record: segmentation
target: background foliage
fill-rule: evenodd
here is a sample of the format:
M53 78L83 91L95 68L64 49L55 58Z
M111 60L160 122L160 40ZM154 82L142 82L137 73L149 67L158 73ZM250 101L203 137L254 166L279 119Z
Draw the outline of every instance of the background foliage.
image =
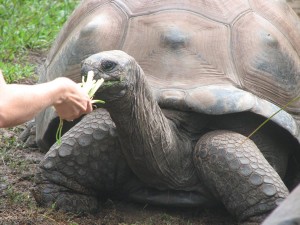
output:
M28 64L28 56L30 52L40 51L44 51L50 47L57 34L68 17L80 1L78 0L0 0L0 67L3 71L6 81L9 83L15 82L23 77L33 76L34 72L34 65Z

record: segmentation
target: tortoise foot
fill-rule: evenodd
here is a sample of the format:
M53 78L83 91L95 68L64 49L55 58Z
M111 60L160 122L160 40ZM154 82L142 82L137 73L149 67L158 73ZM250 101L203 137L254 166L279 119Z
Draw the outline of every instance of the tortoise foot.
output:
M97 211L98 207L98 201L97 197L94 192L89 190L77 183L65 177L61 174L56 173L55 175L59 177L60 181L64 181L62 185L55 184L55 182L49 182L47 176L54 176L54 174L43 171L43 173L38 173L35 178L35 185L31 191L36 201L39 206L53 208L58 210L76 212L86 212L93 213ZM68 187L70 185L72 189Z
M75 191L63 186L57 185L53 183L37 183L31 191L38 205L43 207L70 212L86 212L93 213L98 210L98 199L94 196L82 193L76 192Z
M194 161L199 173L205 184L209 187L213 194L221 200L227 209L241 221L249 220L251 218L267 214L275 208L288 195L288 191L278 174L270 165L253 142L242 135L237 133L226 131L213 131L203 136L198 142L195 150Z
M35 121L32 120L24 124L25 125L25 129L23 131L19 136L19 140L23 142L25 147L30 148L35 148L39 146L37 146L36 137L36 126Z

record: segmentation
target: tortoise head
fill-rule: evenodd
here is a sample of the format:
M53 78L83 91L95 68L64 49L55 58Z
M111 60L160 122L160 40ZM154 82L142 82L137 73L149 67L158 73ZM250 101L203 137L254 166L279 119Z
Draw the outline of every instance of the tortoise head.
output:
M137 64L135 60L130 56L124 52L117 50L111 51L106 51L95 54L90 56L82 62L81 69L81 75L86 76L89 71L94 71L94 79L99 79L103 78L104 82L95 95L96 98L102 99L106 101L112 100L123 96L126 92L126 90L131 82L130 81L136 71Z

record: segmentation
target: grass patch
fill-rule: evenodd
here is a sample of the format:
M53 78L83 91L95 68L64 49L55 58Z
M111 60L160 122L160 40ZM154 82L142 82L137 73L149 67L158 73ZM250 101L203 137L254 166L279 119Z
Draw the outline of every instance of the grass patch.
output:
M26 1L22 0L2 0L0 3L0 55L0 66L8 83L12 83L22 78L33 75L35 65L33 65L26 63L26 59L29 50L33 51L39 49L47 49L50 47L62 26L79 1L80 0L55 0L51 1L45 0L30 0Z
M0 149L0 158L1 162L0 163L3 164L12 170L20 172L24 171L28 169L28 162L21 156L17 156L16 154L16 150L22 148L23 148L24 143L18 140L16 136L15 135L9 136L5 135L5 133L1 132L0 133L0 142L1 140ZM12 133L18 133L17 128L11 128L6 130L11 130Z
M0 61L0 67L3 72L5 79L7 83L13 83L21 79L25 78L32 77L34 73L34 65L24 62L23 64L8 62L6 62Z
M29 193L20 192L16 190L15 190L13 186L9 186L4 192L4 194L8 200L9 203L12 204L21 204L21 203L25 204L29 207L31 208L35 206L35 202L33 200L30 196Z

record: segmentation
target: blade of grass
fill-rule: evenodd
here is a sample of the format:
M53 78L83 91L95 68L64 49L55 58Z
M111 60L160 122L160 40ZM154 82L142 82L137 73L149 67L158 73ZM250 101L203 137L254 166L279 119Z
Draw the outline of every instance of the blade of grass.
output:
M58 128L56 132L56 141L59 146L61 143L62 132L63 124L63 119L59 118L60 121L59 122Z
M286 109L288 106L294 102L299 100L300 98L300 96L296 97L291 100L287 103L281 108L274 113L261 124L249 135L248 135L245 139L241 144L241 145L245 143L245 141L247 141L249 139L260 129L268 122L276 115L281 111Z

